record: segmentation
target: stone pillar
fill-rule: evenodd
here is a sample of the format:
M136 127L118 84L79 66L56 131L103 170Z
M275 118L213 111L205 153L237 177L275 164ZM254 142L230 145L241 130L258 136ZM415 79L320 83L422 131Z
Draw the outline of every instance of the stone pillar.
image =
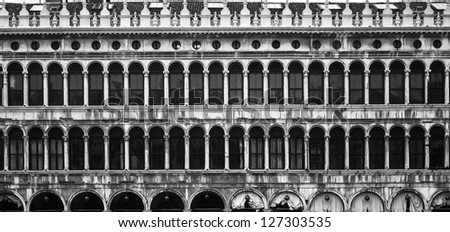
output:
M429 100L429 88L430 74L431 70L427 69L425 71L425 78L424 95L424 103L427 104L428 104ZM449 88L447 87L449 86L445 86L445 89ZM444 91L447 92L449 91Z
M184 71L184 105L188 105L189 103L189 73L191 72L187 71Z
M269 170L270 166L269 165L269 140L270 136L269 135L265 135L264 138L264 168L265 170Z
M3 97L3 106L8 106L8 73L4 71L3 74L3 87L2 91Z
M28 101L29 87L28 77L28 73L27 71L23 71L23 100L24 106L28 106L28 103L29 99Z
M285 170L289 170L290 165L289 154L289 140L290 136L288 135L284 135L284 143L285 163L284 161L285 165Z
M124 135L124 154L125 152L124 157L125 161L124 162L124 169L126 170L130 170L130 139L129 135Z
M405 169L409 169L410 167L410 156L409 151L410 146L409 141L410 135L406 134L408 135L405 135L405 152L404 157L405 161L404 166Z
M250 136L247 134L246 134L242 137L244 137L244 169L247 170L249 169L249 155L250 157L249 140Z
M104 154L105 152L104 156L105 162L104 161L105 166L105 170L109 170L110 163L109 160L110 162L109 156L110 156L109 152L110 154L109 147L109 137L110 136L106 135L104 137Z
M229 140L230 136L228 135L224 135L224 146L225 150L224 148L225 154L224 153L225 157L225 170L229 170L230 169L229 154Z
M83 136L84 142L84 168L85 170L89 170L89 137L90 136L87 135Z
M389 82L390 77L389 79L390 70L385 70L385 91L384 89L385 93L385 104L388 105L389 103L389 95L390 91Z
M444 156L445 156L444 161L444 166L445 168L449 168L450 166L449 152L450 148L449 143L449 136L447 133L445 136L444 153L445 153Z
M385 169L389 169L389 148L390 146L389 141L390 137L389 135L385 135Z
M365 70L364 75L364 104L367 105L369 104L369 82L370 74L370 70Z
M143 72L144 82L144 105L147 106L149 105L149 71L145 71Z
M188 135L186 135L184 136L185 140L185 169L188 170L190 169L190 140L189 142L190 136Z
M284 70L283 73L283 95L284 101L283 99L284 105L288 105L289 103L289 70Z
M305 150L304 159L304 164L305 170L308 170L309 168L309 156L310 158L309 151L309 137L310 136L306 135L304 137L304 146Z
M4 142L4 148L3 146L4 152L4 158L3 156L4 162L4 166L3 170L8 171L9 169L9 155L8 157L9 151L9 140L8 136L3 136L2 138Z
M331 104L329 102L329 72L328 70L324 70L324 100L323 98L324 102L324 106L325 105Z
M210 151L209 146L210 136L208 135L204 135L205 144L204 142L205 150L205 170L209 170L210 168Z
M229 101L229 72L228 70L224 70L223 73L223 82L224 80L223 86L223 90L224 92L223 97L224 95L223 103L224 105L228 105Z
M307 70L305 71L303 71L303 86L304 100L304 104L308 104L309 94L308 92L309 88L309 71Z
M249 71L247 70L243 70L243 101L244 105L248 105L249 91L248 87L249 87L248 77Z
M325 135L325 152L324 156L325 156L324 164L324 168L325 170L329 170L329 141L330 137L329 135Z
M170 169L170 142L169 140L170 136L168 135L164 135L165 147L165 169L168 170Z
M366 135L365 138L365 157L364 161L365 159L364 165L366 170L370 169L370 145L369 143L370 139L370 135Z
M84 104L85 106L89 106L89 78L88 71L83 71L83 77L84 87L83 85L84 92L83 90L84 96Z
M49 169L49 145L48 136L45 135L42 137L43 139L44 148L43 146L44 152L44 171L50 170Z
M103 91L104 95L104 105L109 105L109 72L107 71L103 71L104 83Z
M349 104L349 72L350 72L349 70L345 70L344 73L344 102L346 105Z
M144 165L144 169L147 170L151 169L150 168L150 157L149 153L150 149L149 144L149 135L145 135L144 138L144 163L145 161Z
M208 105L209 103L209 72L208 70L204 70L203 72L204 82L204 105Z
M43 71L42 73L43 77L43 104L44 106L48 106L49 99L48 98L49 93L48 82L48 73L47 71Z
M129 94L130 90L129 83L129 72L127 71L123 71L124 85L124 91L123 95L124 99L122 99L124 103L124 105L129 105Z
M450 69L446 69L445 72L445 92L444 90L445 94L445 104L449 104L450 102L449 84Z
M350 169L350 153L349 148L350 148L349 144L349 140L350 136L349 135L345 135L345 169L348 170Z
M425 166L424 164L425 168L425 169L429 169L430 167L430 157L429 142L430 136L431 135L427 134L425 136ZM447 153L446 154L447 156Z
M407 70L403 71L405 72L405 91L404 93L405 103L407 106L410 102L410 92L409 94L410 90L410 70L405 69Z
M170 104L169 93L169 71L165 71L163 72L164 78L164 105L168 105Z
M24 136L23 137L23 142L24 146L23 150L24 156L24 171L30 170L29 169L29 140L27 135L26 135Z
M68 106L69 104L69 86L68 73L66 72L62 72L63 80L63 104L64 106Z
M64 154L64 170L69 170L69 136L67 135L65 135L61 138L63 138Z
M263 70L263 96L264 98L263 103L264 105L268 105L269 103L269 94L270 90L269 81L269 70Z

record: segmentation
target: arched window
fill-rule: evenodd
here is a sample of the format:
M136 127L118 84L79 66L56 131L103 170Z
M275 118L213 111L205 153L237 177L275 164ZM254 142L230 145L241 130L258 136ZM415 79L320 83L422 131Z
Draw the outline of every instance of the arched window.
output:
M183 72L184 70L182 65L178 63L173 63L169 68L169 72L170 76L169 78L170 94L169 96L170 100L170 104L176 105L180 105L184 104L184 81Z
M143 75L144 69L139 63L134 63L129 66L128 72L129 70L129 88L130 86L129 95L129 104L132 105L143 105L144 103L144 79Z
M384 104L385 101L384 96L385 81L384 80L384 73L385 69L384 65L380 62L375 62L370 66L369 87L369 104Z
M202 65L198 63L195 63L190 66L189 71L190 74L189 79L189 105L199 105L203 104L204 96L203 92L204 88L203 77L203 69Z
M249 95L249 99L248 100L249 104L262 104L263 102L263 78L262 71L263 73L263 68L261 64L255 62L249 65L248 84L249 92L248 90Z
M389 103L392 104L404 104L404 97L405 85L404 80L405 68L403 64L399 61L396 61L391 64L390 68L389 87Z
M364 131L360 128L355 128L350 131L349 146L349 161L350 169L364 169L365 153L365 135Z
M338 127L334 128L330 131L329 149L330 165L330 169L344 169L345 167L345 132L342 128Z
M223 68L221 64L219 63L213 63L209 68L209 104L214 105L223 105L224 98L223 79Z
M338 62L334 62L336 63L331 64L330 68L329 81L329 104L342 104L344 101L344 68L342 64Z
M165 151L165 146L164 133L163 129L162 129L158 127L155 127L150 130L150 138L149 142L150 148L150 169L164 169L165 167L165 157L164 159ZM170 149L171 151L172 153L172 149ZM173 158L171 155L171 159ZM175 147L178 148L180 147Z
M438 103L444 103L445 90L446 88L444 81L445 75L445 66L440 62L433 62L430 67L431 71L430 74L430 78L428 87L429 89L428 94L429 100L428 102L433 104Z
M30 205L30 211L33 212L60 212L64 211L64 207L63 202L62 202L60 197L52 193L48 192L42 192L34 197L31 202Z
M83 170L84 168L84 136L84 132L79 128L76 127L69 130L69 169L72 170Z
M48 82L49 80L48 87L48 93L49 105L63 105L63 82L62 69L60 65L56 64L51 64L48 70Z
M315 104L319 105L323 104L324 100L324 70L323 65L317 62L313 62L309 67L309 98L308 100L310 104Z
M364 94L365 85L364 82L365 75L364 72L364 66L363 64L359 62L355 62L350 66L349 81L349 103L352 104L364 104L365 95Z
M129 133L129 146L130 162L129 160L130 166L130 170L143 170L145 166L145 154L144 156L145 150L144 131L140 128L138 127L134 127L136 128L131 129Z
M269 132L269 163L270 169L284 169L284 159L285 155L284 148L284 130L278 127L273 127Z
M29 97L28 101L30 106L34 106L43 105L43 76L42 72L43 72L42 68L39 64L36 63L32 64L28 67L28 71L29 93Z
M49 132L49 145L49 165L50 170L63 170L64 168L64 158L63 137L63 133L61 129L57 128L52 128Z
M198 127L194 127L196 128L191 129L189 133L190 139L189 137L190 151L190 169L204 169L205 167L205 150L204 133L202 129Z
M102 170L105 168L104 157L104 137L103 139L104 134L102 130L100 128L94 127L96 128L92 128L89 132L89 169L92 170Z
M17 63L14 63L9 65L7 70L8 74L8 105L13 106L19 106L24 104L23 97L23 77L22 75L23 69L21 65Z
M0 170L4 170L4 146L3 133L4 132L0 131Z
M394 127L390 132L390 142L389 149L390 147L389 156L389 165L390 169L404 169L405 153L405 133L403 129L399 127Z
M297 127L296 127L292 129L291 128L289 135L290 135L289 142L289 159L290 169L295 170L303 169L304 167L304 133L302 129Z
M102 105L104 101L103 90L103 78L102 74L103 72L103 68L99 63L95 63L91 65L90 65L88 69L89 77L89 105Z
M309 159L310 165L309 165L311 170L320 170L324 169L325 147L325 137L324 139L325 134L323 130L320 128L314 128L310 131L309 148L310 157Z
M269 103L272 104L283 104L283 78L283 67L280 63L276 62L274 62L269 65Z
M210 157L210 168L213 169L224 169L225 165L225 160L224 162L225 155L224 134L223 129L219 127L213 127L210 131L209 133L210 137L209 143Z
M369 159L369 168L372 169L384 169L385 161L385 144L384 140L385 134L384 130L378 127L374 127L376 128L371 129L370 133L369 144L369 152L370 150Z
M3 84L1 84L0 87L0 106L3 106ZM1 78L3 81L3 77L4 71L3 73L3 69L0 65L0 72L1 76L0 80Z
M184 169L185 167L185 145L184 132L181 128L177 127L171 129L169 133L170 139L170 169Z
M264 164L264 132L261 128L257 127L255 127L250 130L249 136L250 134L250 169L264 169L265 165Z
M112 128L109 132L109 148L110 156L109 154L110 168L112 170L122 170L125 168L124 161L124 134L121 128L115 127L116 128Z
M229 67L229 105L237 104L241 104L241 103L243 99L243 69L240 63L232 63Z
M409 146L409 167L412 169L422 169L424 168L425 158L425 134L424 130L420 127L415 127L410 130Z
M37 128L33 128L28 132L29 140L29 166L30 170L43 170L44 168L44 144L43 137L44 135L41 129Z
M108 70L109 74L109 98L108 100L110 105L120 105L124 104L124 100L123 89L124 85L123 74L123 68L120 64L116 63L110 65Z
M150 64L149 73L150 93L149 94L150 99L149 100L150 105L163 105L164 103L164 76L163 74L164 70L163 66L159 63L153 63L151 66Z
M69 105L83 105L84 103L84 99L83 92L84 88L83 73L83 69L81 65L74 63L76 64L71 64L68 69L69 81Z
M289 103L292 104L303 104L303 67L300 63L296 62L295 62L289 65Z
M229 147L229 155L230 169L244 169L244 140L243 135L244 137L244 132L241 128L235 127L230 130Z
M430 168L433 169L438 169L443 168L445 167L444 163L445 159L445 148L444 150L445 144L445 130L440 127L433 127L430 132L429 146L430 158Z
M425 67L423 63L421 62L416 61L411 64L410 69L411 69L410 76L410 103L413 104L421 104L425 103Z
M11 129L8 135L9 139L9 169L12 170L23 170L24 168L24 151L23 134L22 130L18 128L15 128Z

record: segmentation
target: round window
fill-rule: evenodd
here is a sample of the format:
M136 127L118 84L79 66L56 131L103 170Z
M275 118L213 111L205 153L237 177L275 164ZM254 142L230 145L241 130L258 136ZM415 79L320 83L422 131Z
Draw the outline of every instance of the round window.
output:
M373 45L374 48L377 49L381 48L382 44L380 40L375 40L372 45Z
M60 48L60 43L56 41L55 41L51 43L51 48L56 51L57 50Z
M252 43L252 47L255 49L256 49L260 48L261 44L258 40L254 40Z
M153 41L152 44L152 48L156 50L160 48L161 47L161 43L158 41Z
M334 49L338 50L339 49L341 48L341 42L336 40L337 41L333 41L332 45Z
M395 40L393 43L394 48L398 49L401 48L402 44L400 40Z
M272 42L272 46L275 50L276 49L280 48L280 41L276 40Z
M181 48L181 43L178 41L174 41L172 44L173 49L178 50Z
M40 46L39 42L35 41L31 43L31 48L34 50L38 50Z
M361 42L359 40L355 40L354 42L353 40L353 47L356 49L360 49L361 47Z
M212 46L214 49L218 49L222 46L221 45L220 41L213 41Z
M80 48L80 43L77 41L73 41L75 42L72 42L71 46L73 50L79 50Z
M313 41L313 48L317 50L321 47L321 42L317 40L315 41Z
M415 40L413 43L414 48L418 49L422 47L422 42L419 40Z
M132 43L132 47L135 51L136 50L140 49L141 45L141 42L139 41L133 41Z
M238 49L240 48L241 44L239 41L233 41L232 43L232 47L237 50Z
M434 40L433 43L433 47L437 49L441 48L442 44L441 40Z
M294 42L293 40L291 44L294 49L296 49L300 48L301 45L299 41L298 40L294 40Z
M194 41L192 45L192 47L196 50L200 49L201 47L201 43L198 41Z
M92 47L95 51L96 50L100 49L101 45L99 41L93 41L92 43Z
M19 44L19 43L15 41L11 43L11 49L15 51L17 51L18 50L20 45Z
M115 51L116 50L120 49L121 45L119 41L115 41L112 43L112 47Z

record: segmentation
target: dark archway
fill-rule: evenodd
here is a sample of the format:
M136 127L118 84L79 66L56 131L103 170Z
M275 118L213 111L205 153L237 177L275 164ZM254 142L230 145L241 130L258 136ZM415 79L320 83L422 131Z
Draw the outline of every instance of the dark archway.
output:
M111 202L110 209L111 211L116 212L141 212L145 210L144 204L139 196L134 193L130 192L122 192L114 197Z
M91 192L83 192L75 196L71 202L70 207L70 211L77 212L100 212L104 211L104 205L102 199L97 195Z
M221 212L225 209L224 203L221 197L217 194L213 192L210 191L206 191L201 193L194 197L191 204L191 211L196 212Z
M183 201L177 194L170 192L166 191L168 192L163 192L156 195L152 201L150 208L152 212L181 212L184 210L184 206Z
M34 197L31 202L30 207L30 211L33 212L60 212L64 211L64 205L60 197L53 193L47 192L43 192Z
M20 212L24 211L24 207L21 200L16 196L13 194L6 192L2 192L4 193L0 193L0 212Z

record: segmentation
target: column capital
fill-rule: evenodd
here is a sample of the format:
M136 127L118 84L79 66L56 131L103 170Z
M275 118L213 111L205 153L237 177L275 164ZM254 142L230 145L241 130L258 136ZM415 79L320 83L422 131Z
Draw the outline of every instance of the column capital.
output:
M229 73L229 71L227 70L223 70L223 75L228 75Z
M211 139L210 138L210 135L204 135L204 139L207 140Z
M230 136L231 135L225 135L223 136L225 140L229 140Z
M104 71L101 73L105 76L109 75L109 71Z
M432 72L430 71L432 70L428 69L423 70L425 71L425 74L428 74Z
M150 138L150 136L148 135L144 135L144 140L149 140Z
M409 140L409 138L412 137L408 134L405 134L405 140Z
M263 136L265 140L266 140L270 139L270 135L265 135Z
M389 140L391 136L389 135L385 135L384 138L385 140Z
M370 70L364 70L365 75L369 75L370 74Z
M328 135L326 135L324 136L325 140L329 140L330 138L330 136Z
M190 71L186 70L184 71L183 72L183 73L185 76L190 74Z
M410 74L411 70L410 69L406 69L404 70L405 74Z
M48 71L42 71L42 75L45 77L49 76L48 75Z
M209 73L209 70L203 70L203 74L206 75L210 74Z
M288 75L290 71L288 69L284 69L286 70L283 70L283 74L287 75L287 73Z
M249 74L249 70L245 69L242 71L244 75L248 75Z
M368 135L363 136L366 138L364 139L370 139L370 137L372 136Z
M305 141L309 141L310 137L309 135L305 135L304 138Z
M264 75L268 75L269 74L269 70L266 69L262 71Z
M7 71L3 71L3 77L6 78L8 77L8 72Z
M285 140L286 140L290 139L290 135L285 135L283 136Z
M25 135L21 138L25 141L29 141L28 140L29 137L26 135Z
M325 76L328 76L330 72L329 70L324 69L324 71L323 71Z
M48 137L49 136L46 135L42 136L42 138L44 141L45 143L48 139Z
M390 70L386 70L384 71L385 75L389 75L391 71Z
M68 77L68 72L64 71L61 73L65 79L66 78Z
M190 139L190 135L185 135L183 136L185 140L189 140Z
M89 139L89 135L83 135L83 139L86 141L90 140Z
M445 140L449 140L450 139L450 135L448 134L447 133L444 137Z
M346 134L344 137L347 142L350 138L350 135Z
M124 135L123 137L124 141L129 141L130 140L130 136L128 135Z
M62 138L64 142L68 142L69 140L69 136L68 135L64 135L63 137L62 135Z
M251 135L246 134L244 135L243 136L244 140L249 140L250 136Z
M109 136L107 135L105 135L103 136L104 140L109 140Z
M309 72L309 70L304 70L303 73L304 76L308 76Z
M83 71L82 72L83 75L88 75L89 73L89 72L85 70Z
M448 75L450 73L450 69L445 69L445 73Z
M148 70L144 70L143 73L144 77L146 75L149 75L149 71Z
M350 70L346 69L345 71L344 69L344 74L347 75L350 73Z
M164 70L163 73L165 75L169 75L170 73L170 71L166 70Z
M165 140L169 140L170 139L170 135L165 135L163 136Z
M2 138L6 144L7 140L8 142L9 137L7 135L3 135L5 136L2 136Z
M129 74L129 72L128 71L124 71L122 72L124 76L128 76Z
M430 134L425 134L424 136L425 140L429 140L431 136Z
M28 71L23 71L22 73L23 77L27 78L28 76Z

